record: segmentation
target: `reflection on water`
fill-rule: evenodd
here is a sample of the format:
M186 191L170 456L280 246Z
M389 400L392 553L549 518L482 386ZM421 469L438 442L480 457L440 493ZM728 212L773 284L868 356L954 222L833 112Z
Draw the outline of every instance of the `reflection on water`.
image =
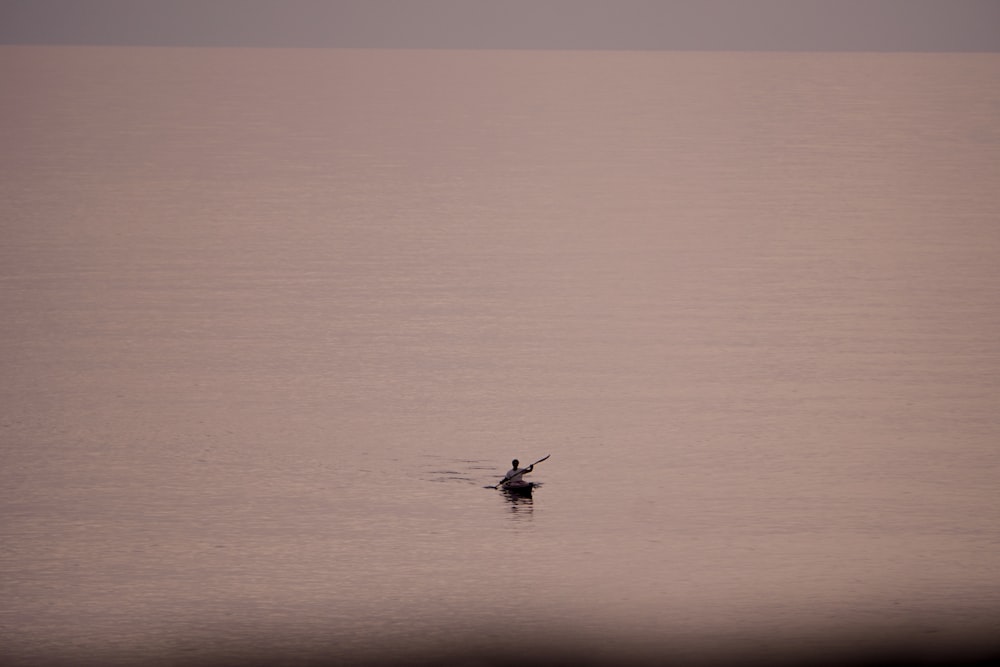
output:
M519 519L532 518L534 500L532 491L523 492L517 492L505 490L501 492L508 505L512 518Z

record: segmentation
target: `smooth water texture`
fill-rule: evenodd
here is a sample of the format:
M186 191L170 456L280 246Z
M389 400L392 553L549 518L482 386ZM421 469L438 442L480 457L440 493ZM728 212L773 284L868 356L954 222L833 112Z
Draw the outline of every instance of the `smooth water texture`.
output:
M0 643L5 662L192 663L259 659L411 660L444 653L482 659L584 655L595 661L810 658L905 649L917 656L977 659L993 648L1000 617L1000 55L388 51L3 47L0 51L2 243L0 247L0 503ZM492 488L514 457L526 463L545 456L532 498L510 498Z

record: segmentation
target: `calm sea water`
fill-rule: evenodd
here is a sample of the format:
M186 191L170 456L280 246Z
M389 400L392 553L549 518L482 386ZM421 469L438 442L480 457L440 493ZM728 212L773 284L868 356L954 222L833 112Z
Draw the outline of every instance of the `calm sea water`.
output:
M848 659L978 660L996 651L1000 625L1000 69L999 55L381 51L3 47L1 53L0 252L0 654L5 663L245 663L262 660L510 661L671 662ZM513 499L491 489L515 457L526 463L546 455L533 498Z

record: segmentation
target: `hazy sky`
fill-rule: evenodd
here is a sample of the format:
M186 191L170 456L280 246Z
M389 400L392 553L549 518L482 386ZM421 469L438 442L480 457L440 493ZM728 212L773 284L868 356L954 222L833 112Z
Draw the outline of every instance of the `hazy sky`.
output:
M362 47L791 50L940 51L1000 51L1000 0L0 0L0 43Z

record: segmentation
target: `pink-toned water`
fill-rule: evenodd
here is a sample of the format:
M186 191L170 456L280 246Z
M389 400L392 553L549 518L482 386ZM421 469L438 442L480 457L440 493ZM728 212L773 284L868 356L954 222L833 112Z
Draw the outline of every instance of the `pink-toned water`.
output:
M743 661L891 655L976 661L998 647L1000 606L1000 55L384 51L3 47L0 51L0 226L0 662L207 663L260 659L415 660L444 653L488 663L515 654L535 659ZM533 499L512 500L490 489L516 457L527 463L546 455Z

